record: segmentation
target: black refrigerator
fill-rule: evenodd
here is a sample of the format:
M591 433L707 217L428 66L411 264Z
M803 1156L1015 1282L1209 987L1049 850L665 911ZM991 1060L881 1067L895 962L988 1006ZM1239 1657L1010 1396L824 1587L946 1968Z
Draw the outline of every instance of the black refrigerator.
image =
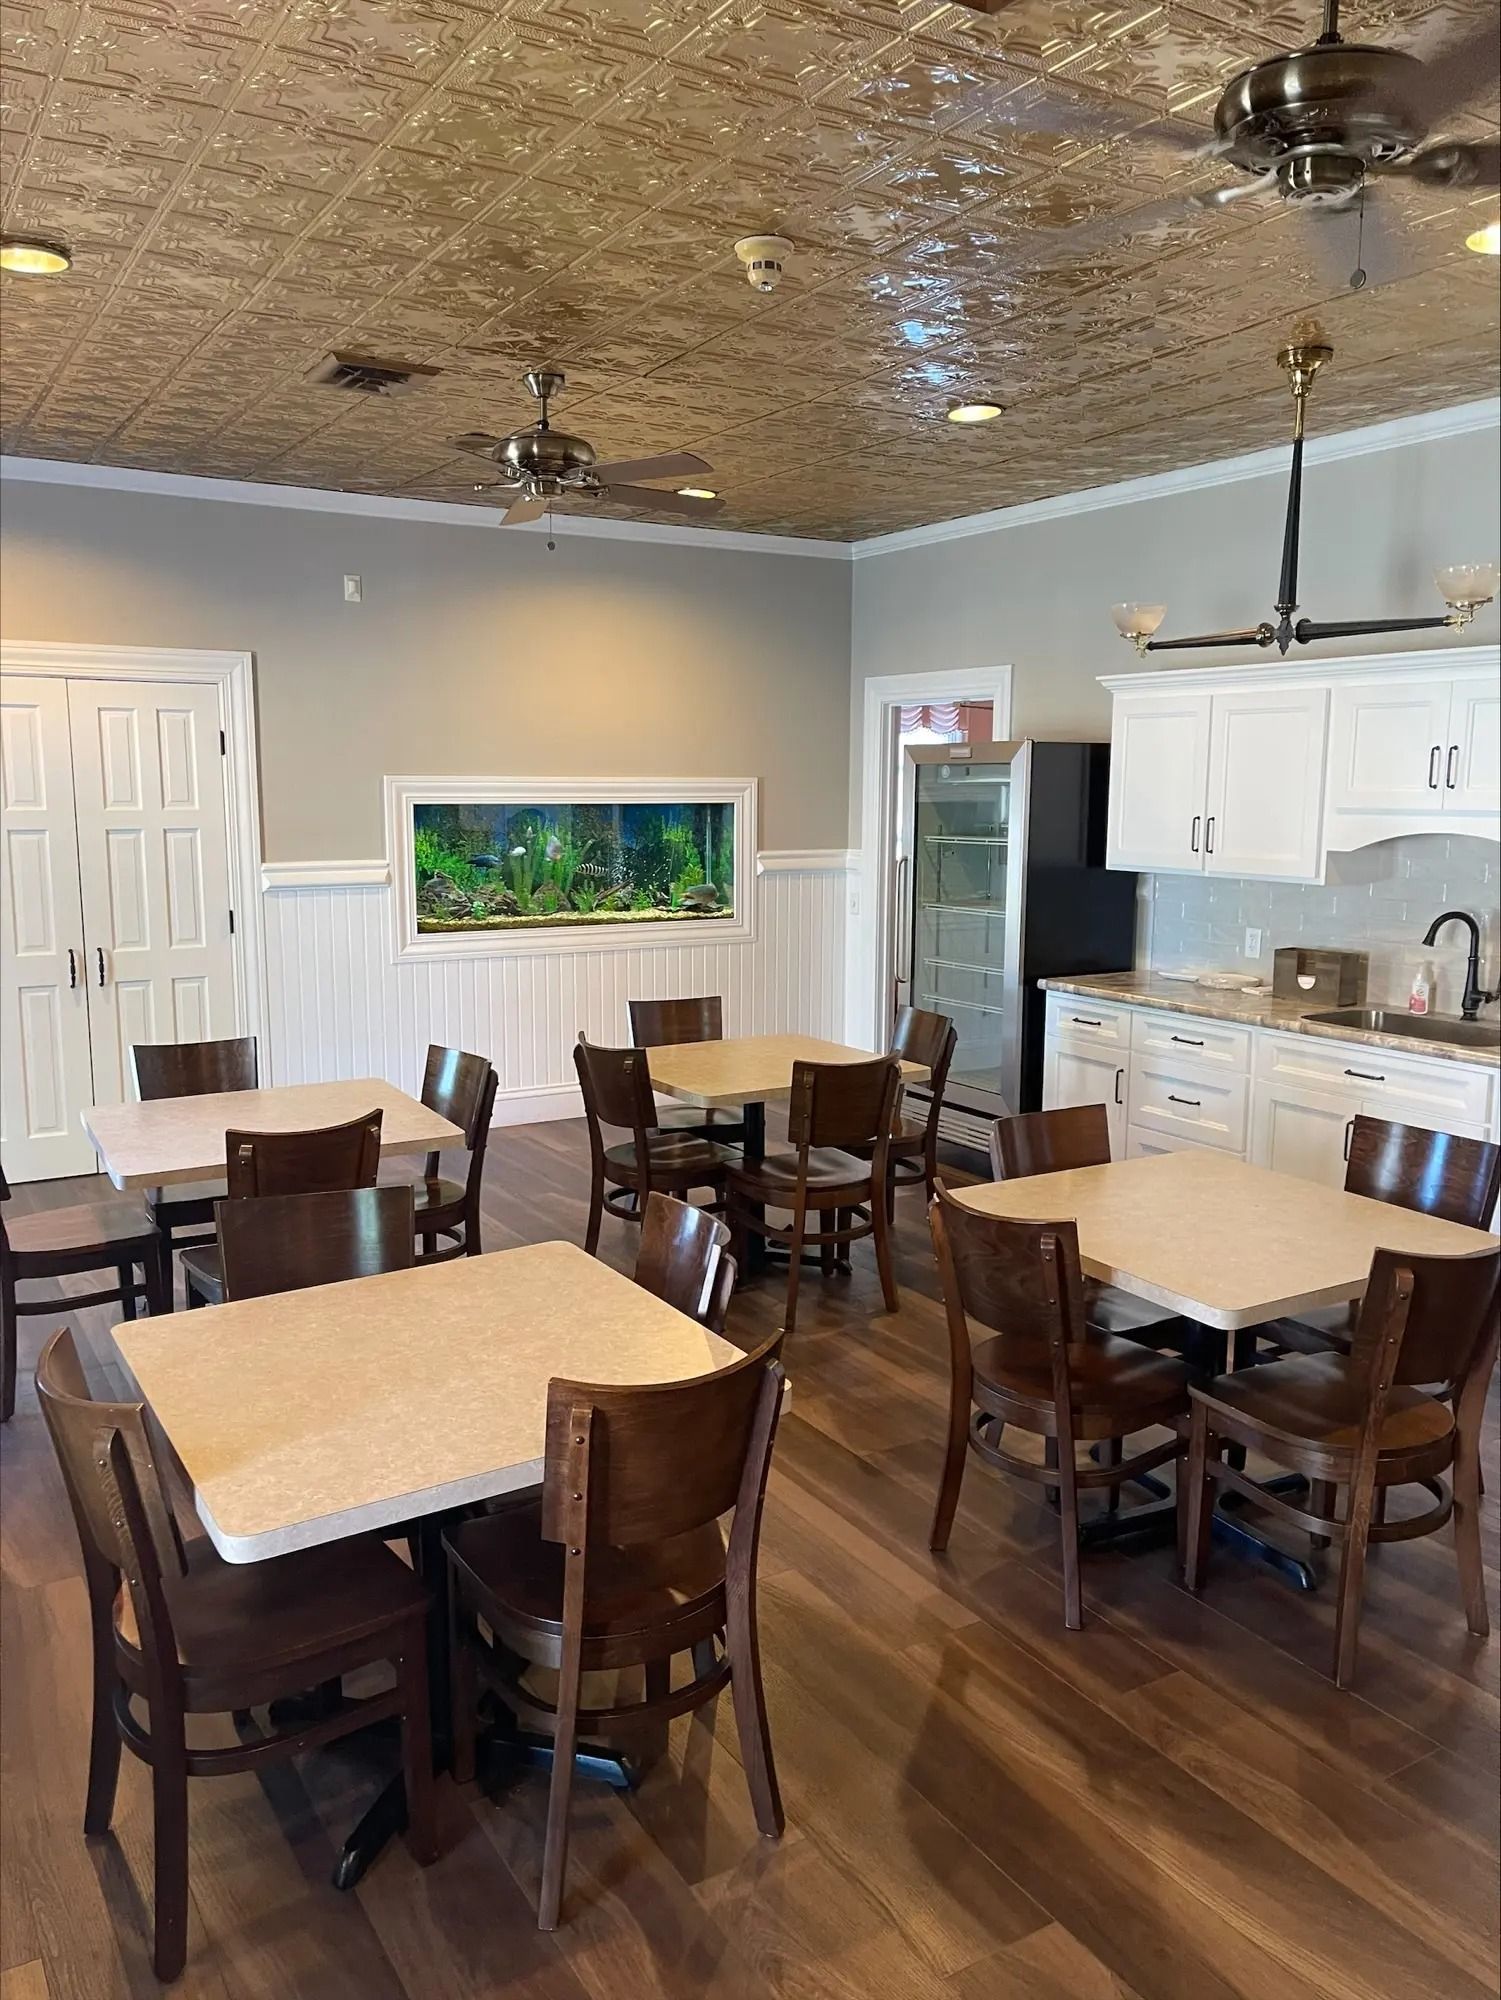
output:
M1038 987L1039 978L1129 969L1134 961L1136 874L1104 867L1109 744L1024 741L910 746L904 795L912 800L903 880L908 893L897 914L896 1002L942 1013L954 1020L959 1042L944 1095L946 1135L963 1143L981 1145L995 1117L1041 1105L1046 995ZM926 1100L920 1085L907 1092L914 1111Z

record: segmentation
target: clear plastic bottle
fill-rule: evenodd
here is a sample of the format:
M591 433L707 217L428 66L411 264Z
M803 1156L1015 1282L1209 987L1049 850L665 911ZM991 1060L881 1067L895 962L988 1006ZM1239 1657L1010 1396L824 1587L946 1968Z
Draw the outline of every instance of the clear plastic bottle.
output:
M1408 1002L1408 1010L1414 1015L1427 1015L1431 1011L1434 977L1432 966L1425 962L1419 968L1414 978Z

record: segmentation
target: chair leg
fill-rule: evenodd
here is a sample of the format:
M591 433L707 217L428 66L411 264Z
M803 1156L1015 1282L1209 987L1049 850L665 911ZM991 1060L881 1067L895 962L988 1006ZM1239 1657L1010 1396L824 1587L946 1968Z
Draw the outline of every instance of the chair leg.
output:
M932 1551L942 1554L948 1547L967 1460L970 1413L970 1385L964 1383L962 1397L956 1384L951 1399L949 1429L944 1463L930 1533L929 1546Z
M1490 1626L1486 1599L1480 1527L1480 1469L1478 1439L1460 1430L1452 1473L1454 1534L1462 1597L1469 1632L1479 1637L1489 1636Z
M158 1238L143 1255L142 1262L146 1288L148 1313L153 1317L165 1316L172 1311L172 1274L170 1258L164 1255Z
M407 1812L406 1845L418 1864L427 1866L436 1859L437 1850L426 1631L423 1621L415 1620L408 1626L407 1641L396 1667L402 1691L401 1733L403 1776Z
M7 1268L0 1275L0 1422L8 1421L14 1413L16 1388L18 1340L15 1283Z
M1348 1498L1336 1613L1334 1678L1342 1690L1354 1684L1369 1532L1374 1508L1374 1489L1369 1479L1352 1484Z
M1058 1465L1058 1443L1056 1437L1047 1437L1044 1441L1044 1464L1051 1469ZM1061 1503L1058 1485L1048 1485L1043 1488L1044 1497L1047 1504L1056 1511Z
M186 1748L181 1713L169 1720L153 1717L153 1761L154 1927L153 1966L158 1979L168 1983L180 1975L186 1961L188 1898L188 1834ZM174 1741L164 1741L169 1728L175 1731Z
M784 1830L785 1819L776 1776L760 1664L758 1632L753 1601L742 1582L731 1584L727 1591L726 1647L731 1666L731 1691L739 1745L758 1829L767 1838L778 1838Z
M821 1275L826 1279L833 1276L836 1268L836 1255L839 1246L831 1241L820 1244L820 1263ZM829 1234L831 1228L837 1232L841 1210L819 1212L819 1234Z
M132 1322L137 1316L137 1297L133 1262L127 1261L116 1265L116 1273L120 1296L120 1305L123 1318Z
M115 1800L122 1745L113 1705L115 1681L114 1658L115 1641L112 1608L102 1593L91 1590L92 1692L90 1747L83 1831L89 1836L101 1836L109 1831Z
M478 1682L473 1648L477 1640L472 1621L450 1579L449 1630L449 1657L451 1753L451 1768L455 1784L471 1783L476 1774L476 1750Z
M1105 1465L1118 1468L1122 1460L1124 1439L1117 1437L1106 1441L1104 1459ZM1120 1506L1120 1486L1117 1482L1111 1484L1107 1490L1106 1510L1110 1514L1118 1513Z
M1210 1438L1207 1409L1195 1401L1192 1411L1187 1461L1182 1472L1178 1504L1185 1515L1181 1539L1184 1552L1184 1579L1187 1590L1197 1595L1202 1588L1208 1560L1212 1526L1213 1488L1209 1475Z
M1333 1482L1315 1480L1310 1482L1309 1493L1309 1511L1323 1518L1332 1520L1335 1515L1337 1488ZM1331 1538L1326 1535L1314 1535L1310 1537L1312 1549L1321 1550L1329 1547Z
M560 1676L545 1836L542 1878L539 1899L538 1928L550 1932L558 1927L568 1848L569 1820L577 1729L579 1683L577 1674Z
M806 1223L806 1207L801 1203L794 1209L789 1248L788 1281L784 1322L784 1332L789 1335L794 1331L800 1279L801 1259Z
M892 1256L890 1224L885 1203L881 1200L881 1191L873 1186L870 1206L874 1237L875 1253L886 1311L893 1313L898 1311L900 1302L895 1276Z
M592 1256L597 1253L604 1205L604 1178L602 1165L596 1161L592 1169L588 1216L584 1245L586 1252Z
M1067 1630L1076 1631L1082 1629L1082 1599L1076 1469L1072 1444L1065 1450L1061 1444L1058 1451L1060 1522L1061 1527L1065 1623Z

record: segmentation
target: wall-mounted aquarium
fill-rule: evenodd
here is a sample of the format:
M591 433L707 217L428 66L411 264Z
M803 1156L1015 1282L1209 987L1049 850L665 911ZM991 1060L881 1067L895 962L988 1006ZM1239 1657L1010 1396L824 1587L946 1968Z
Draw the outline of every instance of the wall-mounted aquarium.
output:
M389 779L387 785L402 954L447 955L507 948L548 949L631 942L747 935L748 869L753 864L752 789L750 781L573 781Z

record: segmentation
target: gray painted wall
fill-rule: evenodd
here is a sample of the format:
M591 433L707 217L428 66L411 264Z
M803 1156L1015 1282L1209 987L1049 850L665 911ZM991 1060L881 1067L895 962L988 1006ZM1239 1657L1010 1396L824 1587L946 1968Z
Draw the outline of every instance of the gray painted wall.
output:
M850 565L833 559L573 537L562 527L551 555L540 537L499 530L6 481L0 602L6 638L252 651L256 655L265 856L273 860L361 858L384 853L380 782L384 774L759 776L761 846L841 849L845 845ZM343 574L363 576L363 603L342 602Z

